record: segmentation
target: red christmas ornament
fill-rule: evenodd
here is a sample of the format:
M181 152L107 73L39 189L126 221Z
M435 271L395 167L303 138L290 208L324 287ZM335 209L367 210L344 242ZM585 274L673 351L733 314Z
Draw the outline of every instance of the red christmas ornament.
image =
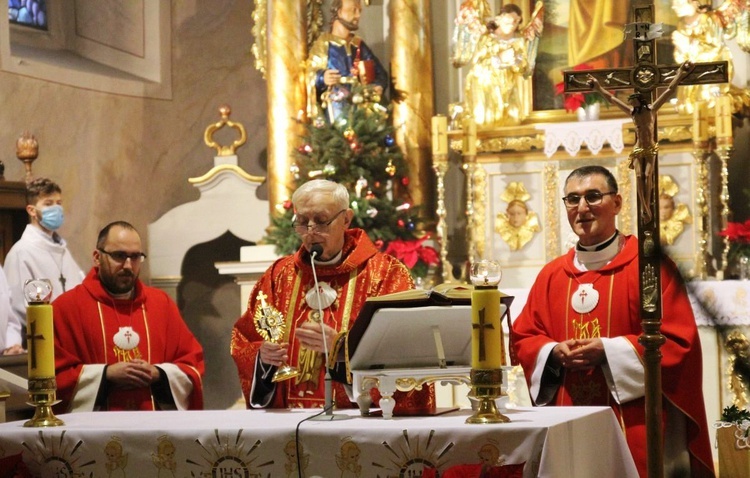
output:
M291 209L293 205L291 200L286 200L283 202L283 206L285 210L287 210Z
M408 186L409 184L409 178L407 177L403 177L401 180L402 185L404 186Z
M397 222L398 226L403 228L405 226L405 222L401 219L400 218Z
M374 242L375 246L380 250L382 250L384 243L382 239L379 239Z

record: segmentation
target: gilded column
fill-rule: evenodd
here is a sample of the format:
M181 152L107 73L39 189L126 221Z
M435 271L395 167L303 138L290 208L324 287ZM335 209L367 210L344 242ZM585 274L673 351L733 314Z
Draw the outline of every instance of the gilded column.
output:
M303 117L305 108L304 63L307 57L305 17L306 11L305 0L274 0L268 2L269 13L268 26L267 87L268 103L267 107L268 127L268 165L269 203L272 214L277 204L290 197L293 184L289 167L303 131L295 119Z
M433 93L430 15L430 0L400 0L391 2L389 11L392 78L396 90L403 95L399 103L394 103L393 120L396 130L396 140L404 152L409 166L409 189L414 203L423 206L425 214L432 214L435 209L433 193L430 153L430 122L434 110Z

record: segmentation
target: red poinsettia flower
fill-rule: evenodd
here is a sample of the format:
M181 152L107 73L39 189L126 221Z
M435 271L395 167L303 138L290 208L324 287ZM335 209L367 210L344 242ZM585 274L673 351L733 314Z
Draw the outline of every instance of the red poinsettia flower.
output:
M749 219L743 223L735 222L728 222L726 228L718 234L728 238L730 242L742 243L746 243L750 244L750 219Z
M565 94L563 105L567 112L574 112L580 107L600 102L604 103L605 101L601 94L595 92L583 93L580 92L564 94L564 82L561 81L555 85L555 94L560 95ZM580 71L591 70L592 66L586 63L573 66L573 71Z
M385 252L392 255L403 262L408 268L413 269L420 260L427 266L438 265L439 259L437 251L433 247L422 245L430 237L426 235L419 239L409 240L394 240L389 242Z

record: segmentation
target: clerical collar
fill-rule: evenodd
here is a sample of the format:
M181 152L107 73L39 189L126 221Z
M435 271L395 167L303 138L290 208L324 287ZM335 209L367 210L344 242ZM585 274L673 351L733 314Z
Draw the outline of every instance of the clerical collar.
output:
M589 270L597 270L603 267L611 261L620 251L625 241L625 237L617 232L613 236L607 240L599 244L591 246L583 246L579 245L576 247L574 264L577 269L582 271Z
M316 265L325 265L325 266L338 264L341 259L343 254L343 250L340 250L332 259L324 261L320 260L315 260Z
M601 243L589 246L584 246L577 242L577 250L582 251L599 251L603 250L613 243L618 234L617 229L614 234L609 238Z

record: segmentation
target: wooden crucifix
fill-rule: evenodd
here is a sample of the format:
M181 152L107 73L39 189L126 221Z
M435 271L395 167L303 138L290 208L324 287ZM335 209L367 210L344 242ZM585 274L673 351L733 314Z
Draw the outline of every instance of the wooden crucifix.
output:
M655 39L661 35L661 27L654 22L653 0L632 0L632 22L626 26L625 35L632 38L635 61L634 67L564 72L564 89L565 93L598 91L613 104L632 116L637 141L629 157L630 167L635 170L637 183L640 303L640 310L643 334L638 339L644 347L645 387L645 412L648 452L648 477L663 477L661 390L661 347L666 338L660 333L661 319L661 305L659 217L656 213L658 202L658 142L656 113L679 84L697 85L728 82L728 65L726 61L676 65L657 65ZM609 90L634 89L635 93L629 99L629 105L615 97ZM655 89L666 87L667 91L654 98Z

